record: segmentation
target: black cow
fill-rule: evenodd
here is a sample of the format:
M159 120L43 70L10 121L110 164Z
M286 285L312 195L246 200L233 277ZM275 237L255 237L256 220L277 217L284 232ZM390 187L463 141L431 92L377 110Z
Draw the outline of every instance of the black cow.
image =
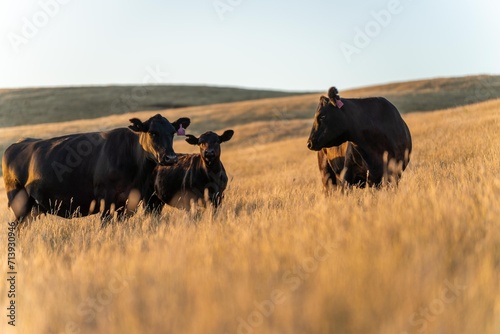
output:
M324 184L328 190L330 184L337 185L343 184L363 186L380 186L385 181L398 181L409 161L412 148L412 142L410 132L396 107L383 97L374 98L352 99L340 98L336 87L331 87L327 97L321 96L308 142L308 148L318 152L318 161Z
M5 151L2 163L4 180L8 198L8 204L14 212L17 221L21 222L42 213L55 214L62 217L83 216L100 212L104 221L115 211L122 214L134 208L141 199L149 210L148 200L154 195L154 170L157 165L170 165L177 162L177 157L172 147L174 135L179 128L187 128L190 123L190 118L181 118L172 123L159 114L144 122L136 118L131 119L129 128L120 128L109 131L68 135L50 139L26 139L12 145Z
M228 179L223 165L220 159L221 152L220 148L220 144L230 140L234 134L234 130L227 130L220 136L215 133L210 131L203 134L198 138L192 135L187 135L186 141L192 145L198 145L200 148L200 154L191 154L179 155L179 161L175 164L171 166L161 166L157 167L157 174L155 184L155 193L157 197L165 203L178 208L189 210L193 201L205 205L209 202L215 207L219 206L222 200L224 191L226 187Z

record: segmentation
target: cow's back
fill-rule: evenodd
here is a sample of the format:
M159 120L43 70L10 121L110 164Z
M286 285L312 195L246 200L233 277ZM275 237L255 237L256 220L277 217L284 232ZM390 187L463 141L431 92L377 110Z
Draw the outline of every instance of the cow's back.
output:
M344 99L347 108L346 112L352 113L352 128L354 132L354 137L361 139L356 143L364 150L370 150L382 156L384 152L388 152L389 158L404 162L403 167L404 169L408 161L412 148L412 144L411 135L408 127L397 108L389 101L381 96L374 98L350 99Z

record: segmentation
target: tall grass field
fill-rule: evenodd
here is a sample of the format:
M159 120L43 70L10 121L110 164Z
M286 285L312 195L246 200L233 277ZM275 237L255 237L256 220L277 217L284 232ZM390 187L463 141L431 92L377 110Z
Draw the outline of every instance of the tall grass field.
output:
M101 228L99 216L67 219L43 215L16 235L16 327L8 325L7 224L13 217L7 207L3 180L0 187L0 220L4 222L0 236L0 259L3 279L0 285L1 333L415 333L500 333L500 99L427 113L414 112L403 115L413 135L413 151L410 163L397 187L339 190L326 197L323 191L315 153L307 150L306 142L319 94L164 111L170 120L185 116L193 118L191 132L197 135L206 130L235 129L235 137L222 145L222 159L230 179L223 204L217 212L202 209L188 212L166 207L157 218L140 211L130 219ZM59 133L127 125L128 114L93 120L31 126L29 135L46 138ZM27 128L6 128L0 136L3 147L25 134ZM174 144L176 152L196 152L195 148L178 139ZM156 112L137 113L144 118Z

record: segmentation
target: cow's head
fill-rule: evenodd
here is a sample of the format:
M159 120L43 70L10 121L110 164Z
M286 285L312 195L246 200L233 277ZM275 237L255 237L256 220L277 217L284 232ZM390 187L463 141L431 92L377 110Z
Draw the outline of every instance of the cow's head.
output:
M218 134L211 131L205 132L198 138L192 135L187 135L186 142L192 145L198 145L200 148L200 152L201 156L206 164L210 165L220 159L221 150L220 149L220 144L230 140L234 134L234 130L226 130L223 134L219 136Z
M158 114L148 120L143 122L136 118L129 119L132 124L128 127L139 135L139 141L142 148L147 154L150 159L161 165L171 165L177 162L177 156L173 149L173 138L178 129L182 126L184 129L188 127L190 123L190 118L180 118L176 121L171 123L164 117Z
M338 91L335 87L331 87L329 91L329 97L321 96L315 115L311 132L306 146L311 150L319 151L324 148L341 145L342 143L346 141L347 129L346 111L342 108L343 104L338 95Z

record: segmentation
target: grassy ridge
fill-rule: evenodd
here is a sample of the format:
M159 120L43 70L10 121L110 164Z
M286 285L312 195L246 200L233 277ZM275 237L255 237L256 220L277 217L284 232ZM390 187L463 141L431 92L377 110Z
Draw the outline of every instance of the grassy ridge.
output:
M182 107L267 98L296 95L299 93L218 87L196 86L171 86L152 85L148 86L124 86L90 87L42 88L6 90L0 90L0 127L5 127L67 121L82 119L98 118L103 116L121 114L142 110L159 110Z
M276 122L273 130L263 131L263 121L239 126L233 140L223 145L222 159L230 176L225 202L216 215L204 211L190 214L166 208L159 218L146 217L140 212L130 220L101 230L98 217L64 220L50 216L41 218L23 231L18 241L17 256L19 284L17 333L61 333L70 327L85 333L356 333L498 333L500 329L500 228L498 218L500 214L500 100L431 113L412 113L404 116L412 132L414 145L412 160L397 189L355 190L324 197L314 154L305 148L303 120ZM6 222L9 218L3 196L0 200L0 219ZM176 151L192 150L186 143L176 142ZM7 284L0 284L0 295L7 296ZM6 233L0 233L0 244L6 244ZM5 259L7 249L2 247L0 257ZM6 307L3 297L0 307Z
M473 76L450 78L442 78L396 83L385 85L374 86L346 91L342 94L347 97L355 97L384 96L397 106L400 112L404 113L418 111L433 111L476 103L490 100L500 98L500 76L493 76L484 75L480 76Z
M304 93L285 93L287 92L196 86L111 86L105 87L42 88L34 89L0 90L0 127L6 127L96 118L145 110L161 110L193 106L281 97L290 97ZM402 113L417 111L430 111L459 106L500 98L500 76L471 76L467 77L423 80L376 86L344 91L340 86L341 95L346 97L384 96L394 103ZM246 118L252 118L250 113Z

